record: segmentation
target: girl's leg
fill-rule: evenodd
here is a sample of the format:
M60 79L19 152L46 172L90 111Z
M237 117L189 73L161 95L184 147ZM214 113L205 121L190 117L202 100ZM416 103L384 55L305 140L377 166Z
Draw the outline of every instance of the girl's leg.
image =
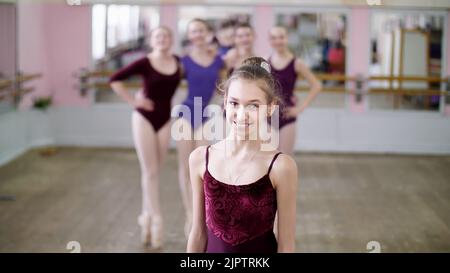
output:
M151 243L153 247L157 248L162 246L163 242L163 234L162 219L160 207L159 192L159 168L160 168L158 156L158 141L157 136L151 124L138 112L134 111L132 115L132 125L134 142L139 160L141 172L142 202L142 213L139 218L139 222L142 228L142 238L144 243Z
M279 146L279 150L284 153L289 155L293 155L294 146L295 142L296 134L296 121L285 126L280 130L279 134L280 134L279 138L280 142ZM276 213L276 215L274 225L274 232L277 238L278 238L278 213Z
M293 155L294 146L296 137L296 121L285 126L281 129L279 133L280 133L279 140L280 140L279 149L282 152L289 155Z
M178 157L179 175L179 181L182 199L185 211L186 219L184 229L185 234L186 238L188 237L190 230L192 222L192 193L189 172L189 159L190 153L194 150L195 146L194 147L195 142L192 135L192 128L190 124L185 118L180 118L175 121L174 127L175 126L178 128L183 128L183 132L188 132L190 139L177 140Z
M159 150L158 156L160 168L162 167L165 161L170 143L171 138L170 134L171 130L171 122L169 121L157 132L158 144L159 142L159 147L158 152Z

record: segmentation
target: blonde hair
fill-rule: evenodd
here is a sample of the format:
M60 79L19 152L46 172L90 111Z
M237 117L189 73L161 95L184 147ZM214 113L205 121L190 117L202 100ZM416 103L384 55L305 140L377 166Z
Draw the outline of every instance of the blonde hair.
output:
M207 31L209 31L213 32L213 28L211 26L206 20L198 18L195 18L190 21L189 22L187 26L188 30L189 28L189 27L192 23L197 22L201 23L206 27Z
M172 30L168 27L163 25L159 26L158 26L150 30L148 37L151 38L153 33L157 30L160 29L164 30L168 33L171 38L173 38L173 34Z

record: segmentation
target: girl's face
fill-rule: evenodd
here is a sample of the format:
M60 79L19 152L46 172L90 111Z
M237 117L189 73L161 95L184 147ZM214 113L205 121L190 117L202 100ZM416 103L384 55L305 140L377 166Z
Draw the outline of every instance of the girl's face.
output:
M208 33L209 35L207 27L204 23L197 21L193 21L188 25L188 29L187 34L189 40L192 44L196 46L203 45L207 43Z
M235 42L236 46L241 48L250 49L253 47L254 37L253 31L251 28L245 27L241 27L236 30L235 37Z
M286 31L284 28L277 27L273 28L272 28L269 34L269 40L271 45L273 49L278 50L283 50L287 48L288 46L288 36Z
M230 83L225 101L224 101L226 113L226 119L231 129L232 134L243 140L256 140L258 136L258 124L263 124L257 122L265 122L266 125L268 113L267 108L267 100L265 92L259 87L255 81L240 79L236 79Z
M227 27L229 28L222 29L218 31L217 36L218 39L220 44L223 46L231 46L233 45L234 37L235 32L233 27Z
M156 28L151 34L150 41L150 45L154 50L167 51L171 48L173 40L172 41L172 36L166 29L162 28Z

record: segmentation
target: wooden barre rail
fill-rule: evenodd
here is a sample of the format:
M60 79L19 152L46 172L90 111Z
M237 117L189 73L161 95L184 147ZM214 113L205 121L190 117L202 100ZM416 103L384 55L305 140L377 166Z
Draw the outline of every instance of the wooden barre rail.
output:
M19 75L16 79L16 80L18 83L22 83L36 79L42 77L42 74L38 73L34 74L22 75Z
M350 76L343 74L332 74L316 73L315 76L322 81L333 81L341 83L346 83L353 82L352 87L347 89L345 86L324 86L321 92L354 95L357 101L361 101L364 95L383 94L394 96L394 108L397 109L400 104L400 99L404 96L423 96L425 99L425 107L429 108L431 96L450 96L450 77L446 77L442 78L438 77L408 76L394 76L376 75L366 76L360 75ZM89 71L85 69L79 73L80 84L79 87L82 94L86 94L87 90L91 89L104 90L112 90L109 84L105 79L113 75L114 71L107 70L99 71ZM435 90L427 88L419 89L412 89L407 87L403 87L402 84L412 81L416 82L437 83L444 84L447 91ZM136 89L142 87L141 81L130 80L124 82L125 87ZM383 88L368 87L370 81L375 81L388 82L389 87ZM297 86L294 92L308 92L309 88L305 86ZM102 78L102 82L93 83L89 80L92 78ZM179 88L187 89L187 85L186 81L182 81ZM225 73L221 73L221 78L225 78ZM300 76L297 80L303 80ZM393 84L399 84L395 88Z
M36 73L38 74L19 75L14 79L0 79L0 90L14 86L16 84L20 84L42 77L42 74Z
M29 81L42 77L42 74L38 73L33 74L21 74L17 75L14 79L0 79L0 101L12 97L17 103L17 99L22 95L30 92L35 89L32 87L25 88L21 85Z
M315 75L319 80L334 81L356 81L360 80L381 81L423 81L432 83L443 82L450 82L450 77L446 77L442 78L438 77L411 76L392 76L376 75L372 75L368 77L348 76L344 74L333 74L319 73L315 73ZM90 71L82 70L80 74L76 75L79 77L89 78L102 77L109 77L113 75L115 71L106 70ZM303 79L300 76L299 79Z
M82 70L80 74L76 75L80 78L86 78L105 77L109 77L113 75L114 71L107 70L91 71L86 71ZM318 79L323 80L347 81L354 81L358 78L354 77L350 77L345 75L337 74L315 74Z
M412 76L392 77L390 76L372 76L368 79L375 81L423 81L431 83L437 83L448 82L450 81L450 77L441 78L437 77Z
M9 97L14 97L28 93L34 90L33 86L28 88L24 88L20 89L10 92L8 92L0 93L0 101Z
M76 76L80 77L88 77L86 78L95 77L109 77L113 75L114 71L103 70L101 71L86 71L82 70L81 73Z
M0 82L0 90L3 89L10 87L13 83L13 81L8 79L1 79Z
M357 94L361 95L368 94L392 94L399 95L422 96L429 96L450 95L450 91L445 91L426 89L393 89L371 88L367 90L367 92L360 93L353 90L342 87L324 87L321 92L334 93L338 93ZM85 89L111 90L109 83L92 83L80 85L80 88ZM141 88L142 84L138 81L129 81L124 83L125 87L133 89ZM294 92L308 92L310 88L304 87L297 87ZM180 88L186 89L187 85L185 82L181 82Z

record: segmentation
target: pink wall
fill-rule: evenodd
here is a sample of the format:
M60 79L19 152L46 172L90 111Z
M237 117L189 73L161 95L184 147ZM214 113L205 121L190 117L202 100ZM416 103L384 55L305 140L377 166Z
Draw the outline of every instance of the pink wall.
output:
M177 31L178 27L177 23L178 21L178 9L176 5L170 4L162 4L160 7L160 25L163 25L168 27L173 30L174 36L174 45L179 45L180 38ZM176 48L178 47L174 46L174 50L178 49Z
M51 77L49 88L55 95L55 104L87 105L88 101L87 97L81 97L78 90L75 85L79 82L72 75L81 68L90 66L91 58L91 10L90 6L86 6L72 7L65 4L48 4L45 9L47 15L44 20L44 26L47 31L46 35L48 50L49 73Z
M353 75L357 73L360 73L364 75L368 75L369 70L370 38L370 13L368 7L358 7L356 8L352 8L350 13L349 22L348 41L350 45L351 52L346 52L350 55L347 73Z
M27 2L19 1L17 5L18 11L18 70L25 73L42 73L44 77L27 84L27 86L31 86L35 88L35 91L24 96L19 107L29 107L32 103L33 97L50 95L48 87L49 81L47 58L47 53L44 24L44 6L38 3L29 1Z
M17 47L16 42L16 26L15 9L14 5L10 4L0 4L0 37L2 37L0 40L0 73L8 77L12 77L16 71L16 54L15 52Z
M26 73L42 73L43 77L29 84L37 89L23 98L20 106L26 108L31 105L33 97L53 95L55 105L88 105L88 99L80 96L75 86L78 81L71 75L81 68L89 66L91 57L91 10L89 6L70 7L63 1L47 3L38 3L27 1L18 3L19 21L18 25L19 41L19 69Z
M361 73L364 76L368 76L369 70L370 50L370 15L369 8L365 7L356 7L351 9L348 26L349 26L348 33L348 39L349 47L347 51L348 57L348 67L346 73L350 76L354 76ZM365 111L366 102L364 99L359 103L356 102L354 96L352 96L349 103L350 109L355 112L361 112Z
M176 5L166 4L162 4L160 7L160 24L168 27L175 31L177 28L177 13L178 13Z
M254 15L255 17L254 22L254 27L257 31L256 35L255 48L255 54L260 55L258 56L268 57L271 51L270 46L268 42L268 36L270 28L275 24L274 20L273 11L273 7L266 5L260 5L255 7Z

